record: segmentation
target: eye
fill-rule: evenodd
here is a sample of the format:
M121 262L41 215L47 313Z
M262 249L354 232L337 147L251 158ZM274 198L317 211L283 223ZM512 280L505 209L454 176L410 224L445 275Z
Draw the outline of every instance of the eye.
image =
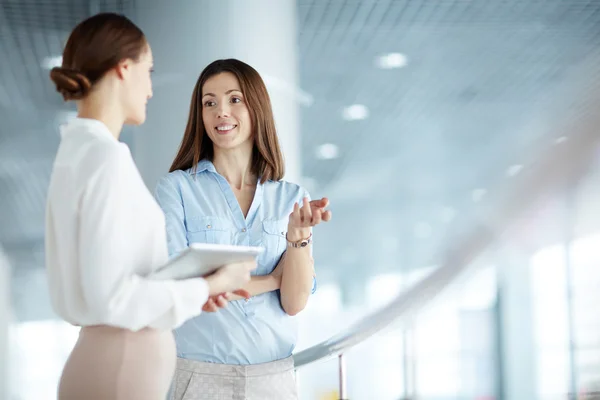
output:
M212 100L207 100L204 104L205 107L211 107L215 105L215 102Z
M241 98L237 97L235 97L235 96L231 98L231 102L235 104L240 103L242 102Z

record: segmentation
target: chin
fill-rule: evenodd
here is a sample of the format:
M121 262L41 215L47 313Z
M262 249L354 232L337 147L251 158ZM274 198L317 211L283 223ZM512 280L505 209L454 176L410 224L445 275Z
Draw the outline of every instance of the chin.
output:
M146 115L144 114L140 114L142 115L134 116L130 117L126 119L125 124L130 125L140 125L144 123L146 119Z
M222 141L214 142L218 148L220 148L224 150L229 150L234 149L240 146L240 142L233 140L224 141L226 140L220 140Z
M249 139L244 140L244 139L236 135L237 136L231 136L219 137L211 138L214 145L218 148L225 150L230 150L238 148L244 145Z

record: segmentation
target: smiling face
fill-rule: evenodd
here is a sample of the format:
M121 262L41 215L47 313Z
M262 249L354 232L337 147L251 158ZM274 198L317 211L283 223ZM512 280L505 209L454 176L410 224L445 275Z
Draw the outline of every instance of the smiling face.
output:
M249 111L237 78L232 73L222 72L208 79L202 87L202 118L206 132L216 148L225 149L233 149L252 142L252 125Z

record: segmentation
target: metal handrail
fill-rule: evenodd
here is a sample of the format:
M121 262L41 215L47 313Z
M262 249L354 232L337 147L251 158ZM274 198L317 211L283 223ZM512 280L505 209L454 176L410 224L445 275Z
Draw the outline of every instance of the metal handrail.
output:
M561 187L570 186L570 182L581 176L588 168L593 159L600 137L596 130L600 123L600 116L594 115L584 127L571 127L564 130L572 133L567 140L547 143L538 160L513 179L515 188L510 195L481 211L478 223L473 230L462 238L455 247L445 254L440 267L414 286L401 294L385 307L375 313L364 318L346 330L316 345L294 355L295 365L297 369L318 361L326 360L343 354L356 345L362 342L398 321L412 316L429 303L462 274L462 272L522 214L540 198L550 191Z

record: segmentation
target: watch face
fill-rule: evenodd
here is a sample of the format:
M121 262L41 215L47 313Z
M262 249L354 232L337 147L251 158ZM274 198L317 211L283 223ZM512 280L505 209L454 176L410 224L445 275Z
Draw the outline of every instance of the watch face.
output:
M307 241L303 241L300 245L300 247L305 247L309 244L308 243Z

